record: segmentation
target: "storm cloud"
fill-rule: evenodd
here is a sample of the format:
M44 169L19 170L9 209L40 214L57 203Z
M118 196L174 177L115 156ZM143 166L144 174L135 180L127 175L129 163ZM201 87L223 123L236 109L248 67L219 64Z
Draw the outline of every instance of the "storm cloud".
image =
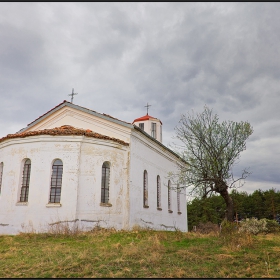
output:
M103 3L0 3L0 80L1 86L0 119L0 137L17 131L64 100L70 100L69 94L75 89L74 103L102 113L108 114L125 121L130 122L146 113L145 105L148 101L151 105L149 114L160 119L163 123L163 142L166 146L171 144L175 135L174 127L178 124L181 115L191 110L201 112L205 104L220 116L220 120L247 121L253 125L254 132L247 142L247 150L241 154L241 158L235 169L237 176L245 167L249 167L252 173L243 189L251 192L258 188L267 189L272 187L280 190L280 125L280 93L280 57L279 53L280 37L280 3Z

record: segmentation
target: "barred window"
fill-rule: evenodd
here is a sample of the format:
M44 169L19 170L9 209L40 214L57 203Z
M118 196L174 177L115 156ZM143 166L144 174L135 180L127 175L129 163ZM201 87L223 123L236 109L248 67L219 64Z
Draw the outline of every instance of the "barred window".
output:
M161 208L161 182L159 174L157 177L157 208Z
M171 183L169 179L168 181L168 210L172 211L171 210Z
M30 181L31 163L30 159L26 159L24 164L22 178L22 183L20 197L20 202L28 202L29 186Z
M104 162L102 166L102 174L101 191L101 203L109 203L109 188L110 170L110 163L108 162Z
M144 130L144 123L139 123L139 128L143 130Z
M148 175L146 170L144 170L143 179L143 205L144 207L148 207Z
M178 185L177 188L177 203L178 213L181 212L180 207L180 189Z
M156 123L152 123L151 137L152 136L154 138L156 138Z
M3 168L3 162L1 162L0 165L0 195L1 193L2 182Z
M51 186L50 193L50 197L49 202L52 203L60 203L61 195L62 178L63 170L63 164L61 160L60 159L56 159L53 164L52 169Z

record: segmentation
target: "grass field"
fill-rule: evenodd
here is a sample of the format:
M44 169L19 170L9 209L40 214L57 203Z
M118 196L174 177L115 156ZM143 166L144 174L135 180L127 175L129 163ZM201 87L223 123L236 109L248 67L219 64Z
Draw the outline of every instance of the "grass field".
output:
M195 233L188 233L144 230L118 231L101 229L86 233L62 235L56 234L22 234L14 236L0 236L0 278L46 278L57 277L101 278L105 277L160 278L180 278L184 277L191 278L227 278L257 278L265 277L280 278L280 235L273 234L253 236L249 235L239 235L219 236L214 234L202 235Z

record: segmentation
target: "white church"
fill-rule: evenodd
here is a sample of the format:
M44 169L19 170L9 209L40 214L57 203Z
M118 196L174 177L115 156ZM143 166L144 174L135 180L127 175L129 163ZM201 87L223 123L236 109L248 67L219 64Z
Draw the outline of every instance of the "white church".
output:
M82 230L87 231L92 229L96 226L110 228L130 230L135 226L146 227L157 230L176 230L187 231L186 192L180 185L173 186L168 178L169 172L176 172L178 165L186 164L177 154L162 144L162 124L160 120L149 115L138 118L131 123L119 120L109 115L100 113L74 104L66 100L32 122L15 134L10 134L0 139L0 234L16 234L30 230L34 232L46 232L55 224L75 224Z

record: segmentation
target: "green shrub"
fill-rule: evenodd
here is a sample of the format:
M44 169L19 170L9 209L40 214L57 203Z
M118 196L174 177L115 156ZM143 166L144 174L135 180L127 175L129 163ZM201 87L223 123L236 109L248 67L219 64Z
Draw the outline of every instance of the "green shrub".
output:
M273 220L266 219L266 233L275 233L280 232L280 225L277 221Z

